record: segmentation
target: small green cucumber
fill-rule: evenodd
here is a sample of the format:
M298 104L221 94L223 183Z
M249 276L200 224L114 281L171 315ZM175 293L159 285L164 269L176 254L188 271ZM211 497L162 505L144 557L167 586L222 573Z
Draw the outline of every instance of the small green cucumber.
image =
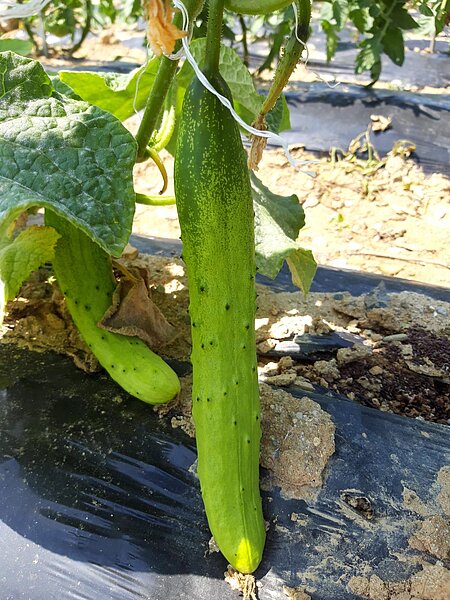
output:
M140 339L106 331L96 326L111 305L113 293L116 285L113 276L110 256L78 228L52 211L46 210L45 220L47 225L52 226L61 236L56 245L53 266L56 278L65 297L68 309L81 335L100 363L115 381L127 392L139 399L152 404L164 403L172 399L178 394L180 387L179 379L173 370L157 355L148 348Z
M252 573L261 561L265 538L265 531L259 487L260 413L254 321L256 308L255 280L254 216L249 173L238 127L227 108L195 78L188 88L184 99L175 160L175 191L183 245L183 259L186 265L189 286L192 341L193 389L193 416L195 424L198 455L198 474L209 526L221 552L236 569L244 573ZM231 99L230 90L220 75L205 73L217 91Z
M259 15L268 14L285 8L291 4L293 0L225 0L225 8L238 14Z

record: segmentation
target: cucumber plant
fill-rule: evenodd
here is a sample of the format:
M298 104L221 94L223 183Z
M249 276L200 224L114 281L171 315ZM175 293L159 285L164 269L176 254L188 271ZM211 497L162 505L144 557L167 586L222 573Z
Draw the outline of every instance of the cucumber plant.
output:
M297 285L307 292L316 268L311 253L298 245L297 238L305 219L297 197L276 197L249 172L236 118L251 123L261 112L275 131L289 126L287 106L278 96L300 53L296 43L268 103L256 92L250 73L233 50L220 45L225 0L208 0L207 40L196 39L190 46L186 37L176 43L174 55L155 57L131 75L73 74L50 78L39 63L8 53L0 54L0 192L0 293L0 310L32 268L50 260L76 326L106 370L127 391L150 404L167 401L178 392L179 382L172 369L138 340L104 331L96 325L110 304L115 285L110 257L120 255L130 235L136 200L151 204L170 203L173 197L160 200L133 191L132 172L135 162L146 160L164 145L175 155L175 192L190 292L193 378L193 414L197 431L198 471L208 522L221 551L233 566L244 573L252 573L261 561L266 534L259 488L260 417L254 322L256 270L273 278L286 260ZM46 226L38 233L14 236L14 222L22 212L37 206L44 207ZM179 11L167 31L177 28L189 29L203 5L202 0L173 1ZM145 112L135 138L119 123L145 104ZM171 109L170 135L162 135L164 109ZM24 265L18 256L33 245L36 255ZM188 59L178 70L178 50L182 44ZM302 27L307 31L310 13L307 9ZM262 3L266 11L274 9L274 2ZM162 0L153 0L163 9Z

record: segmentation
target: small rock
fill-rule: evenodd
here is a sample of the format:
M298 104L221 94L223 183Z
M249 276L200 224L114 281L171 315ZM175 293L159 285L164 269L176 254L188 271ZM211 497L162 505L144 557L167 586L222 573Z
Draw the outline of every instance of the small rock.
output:
M400 342L404 341L408 339L408 335L403 333L397 333L399 334L394 334L383 337L381 341L389 343L394 342Z
M337 366L336 360L334 359L329 361L321 360L314 362L314 367L315 371L319 374L328 382L332 382L340 377L340 372Z
M275 340L270 338L263 341L257 345L257 347L258 353L262 354L266 354L272 350L277 344L277 340Z
M281 358L280 359L278 363L278 369L280 373L287 370L292 368L294 366L294 362L292 358L289 356L285 356Z
M314 387L311 382L304 378L300 376L297 376L294 382L295 385L301 389L305 391L310 391L310 392L314 391Z
M342 348L337 351L336 358L339 365L343 365L367 358L373 353L371 347L362 344L358 344L349 348Z
M383 368L377 365L375 365L375 366L370 369L369 368L369 373L375 376L380 375L384 372Z
M296 371L291 372L287 372L280 374L272 376L265 377L264 382L271 385L283 386L287 386L293 384L297 377Z
M266 377L270 377L278 374L279 373L278 368L278 363L274 362L269 362L262 368L262 372Z

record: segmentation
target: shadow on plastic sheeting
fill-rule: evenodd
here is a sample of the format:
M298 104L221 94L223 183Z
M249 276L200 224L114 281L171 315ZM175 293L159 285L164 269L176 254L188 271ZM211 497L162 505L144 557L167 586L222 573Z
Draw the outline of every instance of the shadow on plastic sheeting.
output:
M33 599L66 598L71 590L77 599L91 589L90 598L114 598L156 598L157 575L201 574L205 577L223 578L223 564L218 555L205 562L204 557L209 537L196 476L188 470L197 458L191 440L156 415L150 407L129 397L105 376L85 376L66 359L49 354L41 355L0 345L0 482L0 584L2 600L10 597L15 600L36 581L35 593L25 596ZM170 577L163 586L167 597L179 597L170 593ZM176 584L177 593L184 587ZM194 593L191 598L204 598ZM193 585L184 580L185 587Z

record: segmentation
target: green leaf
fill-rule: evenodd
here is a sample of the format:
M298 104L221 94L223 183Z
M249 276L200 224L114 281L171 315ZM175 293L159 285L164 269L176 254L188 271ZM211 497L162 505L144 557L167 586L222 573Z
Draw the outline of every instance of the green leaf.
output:
M306 293L308 292L315 272L316 265L310 251L303 249L297 241L300 229L304 226L304 213L296 195L285 197L274 194L252 173L251 177L255 216L255 233L256 261L259 272L267 277L274 278L277 274L286 260L291 271L293 282Z
M122 121L128 118L134 114L134 109L140 110L144 107L149 93L153 85L159 63L159 59L155 57L142 67L133 71L129 74L73 71L60 71L60 80L71 88L81 99L109 112ZM136 86L138 90L136 95Z
M384 51L394 63L399 66L403 64L404 60L404 45L403 34L400 28L390 26L387 30L382 39L383 49Z
M401 29L409 30L410 29L416 29L419 25L404 7L397 5L393 8L390 16L392 21L392 25Z
M349 13L349 8L347 0L334 0L332 6L333 16L336 23L337 28L340 30L345 26L348 19Z
M432 10L426 3L427 2L422 2L419 7L419 11L421 15L428 17L433 17L434 15L433 11Z
M32 52L33 47L33 43L29 40L12 39L6 38L2 38L0 41L0 52L10 51L20 55L27 56Z
M321 24L322 28L326 35L326 50L327 62L330 62L336 52L337 47L339 40L339 38L336 31L336 27L331 23L327 21L322 21Z
M303 291L305 295L308 293L315 275L317 268L317 264L311 251L301 248L294 251L288 256L287 261L288 266L291 272L293 283Z
M369 71L378 63L380 63L380 58L382 47L378 39L374 37L362 41L360 45L361 50L360 51L356 58L355 67L355 72L358 74L365 71Z
M136 144L133 137L112 115L86 103L62 97L52 97L53 88L50 79L38 62L3 52L0 56L0 72L4 75L0 81L0 227L11 222L23 211L36 206L50 208L78 227L109 253L119 255L127 242L131 231L135 197L132 182L132 170L135 162Z
M353 23L360 33L364 33L368 31L372 27L373 23L373 19L370 15L368 9L359 8L358 9L352 10L349 15Z
M14 298L18 293L23 282L30 274L34 270L46 262L51 261L53 257L55 244L60 236L52 227L46 227L32 226L19 233L13 241L0 250L0 325L3 321L6 302Z
M279 131L283 131L290 128L290 118L289 109L287 105L286 98L282 94L278 99L273 109L267 114L266 118L266 122L269 130L278 133Z

